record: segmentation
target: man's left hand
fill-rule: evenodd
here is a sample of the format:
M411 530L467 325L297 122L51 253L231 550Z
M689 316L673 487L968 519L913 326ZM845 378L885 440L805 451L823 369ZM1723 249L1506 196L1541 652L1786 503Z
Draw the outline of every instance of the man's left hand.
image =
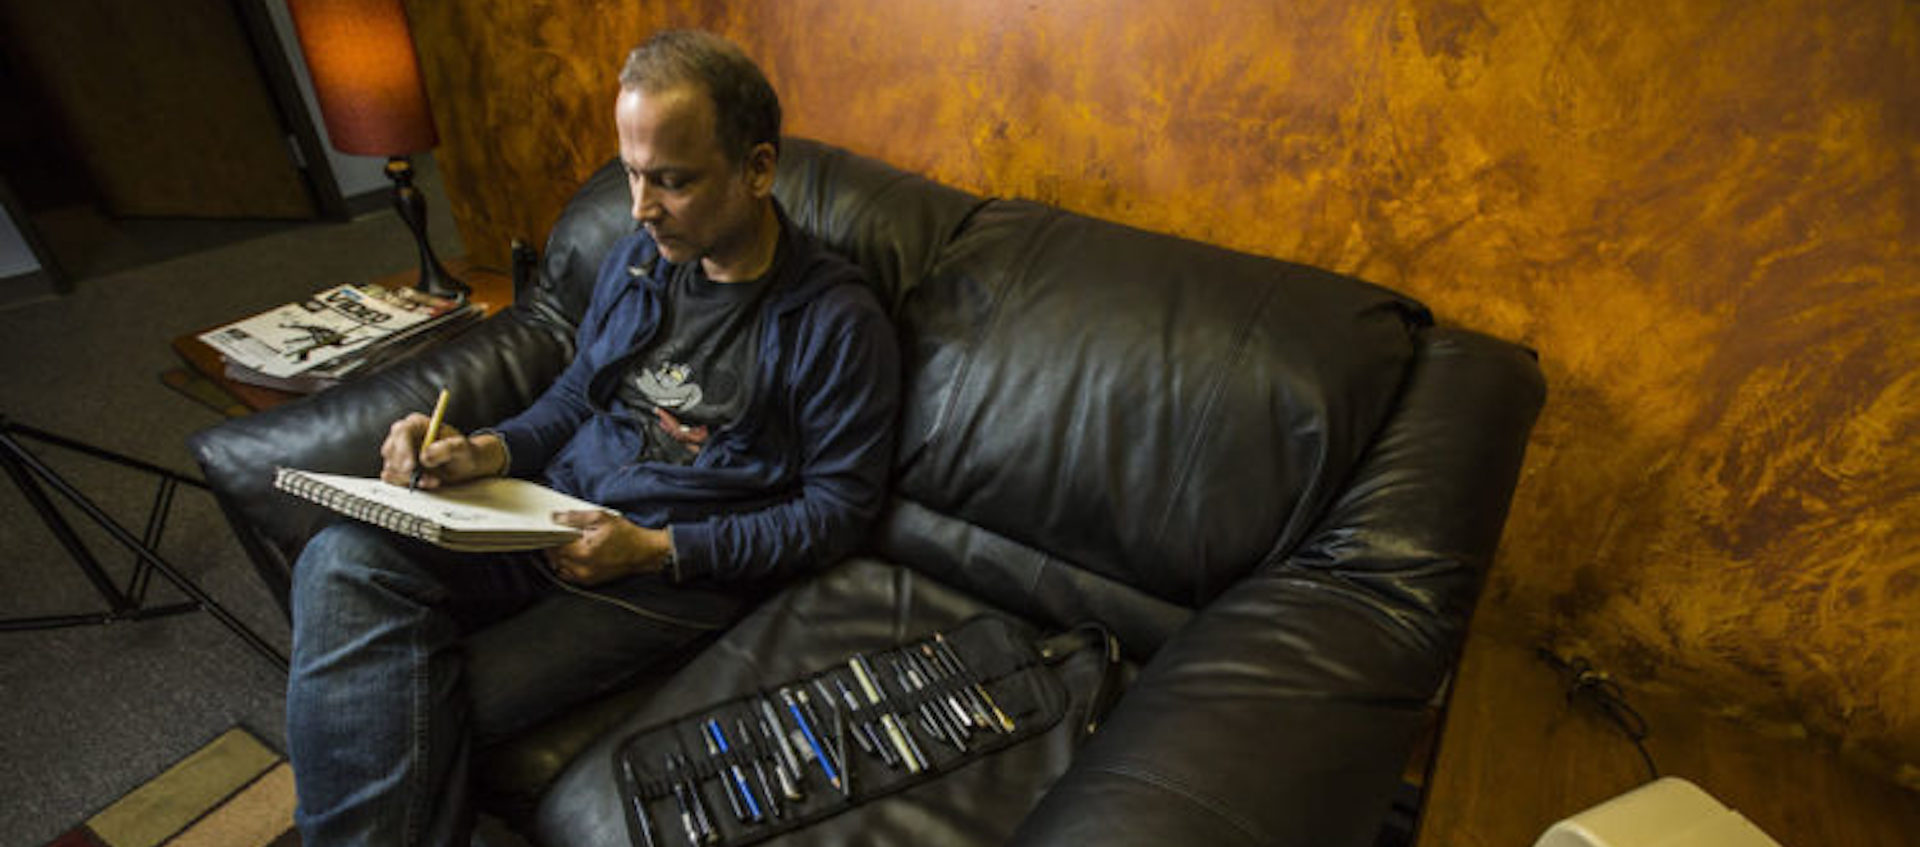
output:
M613 512L593 510L555 512L553 516L555 522L582 530L582 535L570 543L546 551L549 564L555 574L565 581L582 585L594 585L638 574L660 572L671 549L666 530L642 527Z

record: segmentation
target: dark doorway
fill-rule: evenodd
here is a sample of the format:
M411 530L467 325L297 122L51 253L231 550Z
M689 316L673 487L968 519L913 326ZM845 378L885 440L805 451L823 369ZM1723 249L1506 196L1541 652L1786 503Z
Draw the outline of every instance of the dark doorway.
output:
M0 94L7 98L9 119L0 134L0 174L14 194L10 217L52 260L56 277L84 278L270 232L333 213L342 204L265 13L252 0L0 0Z

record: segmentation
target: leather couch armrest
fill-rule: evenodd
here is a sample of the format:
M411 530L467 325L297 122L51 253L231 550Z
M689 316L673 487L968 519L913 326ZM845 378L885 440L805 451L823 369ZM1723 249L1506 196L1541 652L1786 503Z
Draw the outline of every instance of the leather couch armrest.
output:
M278 492L271 487L276 466L371 476L379 471L378 447L392 422L412 410L429 411L441 386L452 393L446 421L464 431L486 426L525 407L551 382L573 355L570 335L528 309L513 307L430 349L369 376L261 413L221 423L190 436L188 444L226 516L263 580L285 609L291 564L310 536L332 518L329 512Z
M1528 351L1484 336L1444 329L1427 332L1398 407L1343 496L1303 546L1237 583L1200 612L1157 653L1071 768L1026 821L1014 842L1021 845L1156 844L1371 845L1436 690L1453 665L1516 485L1527 436L1545 395L1539 371Z

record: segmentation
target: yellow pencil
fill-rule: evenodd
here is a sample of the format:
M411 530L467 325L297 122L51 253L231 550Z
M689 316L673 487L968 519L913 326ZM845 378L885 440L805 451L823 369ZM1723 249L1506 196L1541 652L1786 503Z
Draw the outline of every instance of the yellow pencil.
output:
M442 388L439 393L434 409L420 445L421 451L435 440L443 420L450 396L448 389ZM421 463L417 452L416 457L416 467L410 479L409 490L416 490L422 477L424 467Z

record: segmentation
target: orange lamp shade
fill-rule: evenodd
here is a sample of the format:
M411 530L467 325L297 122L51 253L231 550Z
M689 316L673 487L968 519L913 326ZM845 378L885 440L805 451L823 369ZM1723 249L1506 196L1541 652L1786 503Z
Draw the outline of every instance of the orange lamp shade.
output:
M341 152L360 155L395 156L430 150L438 140L402 0L290 0L289 5L332 146Z

